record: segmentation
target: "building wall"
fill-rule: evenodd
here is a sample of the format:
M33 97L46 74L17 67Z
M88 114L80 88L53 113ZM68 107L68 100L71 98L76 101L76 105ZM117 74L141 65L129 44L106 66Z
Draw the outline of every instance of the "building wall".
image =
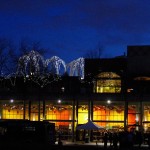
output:
M144 47L128 46L128 52L127 57L110 59L98 59L94 60L90 59L85 62L85 79L83 80L77 77L69 77L65 76L56 80L45 80L50 83L43 87L38 84L41 82L36 82L35 78L29 78L25 80L17 80L16 84L12 86L11 82L7 79L1 80L0 89L0 115L1 119L25 119L35 121L41 121L46 120L55 123L57 131L61 131L67 139L71 139L75 134L77 125L83 124L90 120L108 129L112 130L129 129L130 127L138 129L142 127L146 132L150 127L150 115L149 111L150 105L150 95L148 92L144 92L141 83L135 84L138 88L138 92L134 92L131 88L133 84L129 84L128 77L140 76L144 75L148 76L150 75L150 71L149 67L150 63L149 56L150 56L149 47ZM115 92L109 93L109 90L104 93L93 92L94 84L96 80L100 80L97 75L104 72L112 72L120 76L121 84L121 88L125 90L119 90L119 92ZM58 99L62 99L62 103L58 103ZM111 100L111 103L107 104L107 100ZM10 101L12 97L14 101ZM149 87L149 84L146 85ZM109 78L106 80L110 80Z
M149 70L150 62L150 46L128 46L127 49L127 59L128 73L131 75L136 77L137 76L146 76L150 75L150 68Z

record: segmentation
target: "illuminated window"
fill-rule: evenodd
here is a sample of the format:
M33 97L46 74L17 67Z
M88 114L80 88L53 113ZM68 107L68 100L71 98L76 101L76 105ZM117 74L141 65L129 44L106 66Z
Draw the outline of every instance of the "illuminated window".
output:
M100 73L97 77L97 79L95 83L94 90L97 93L120 93L121 89L121 81L120 76L115 73L111 72L102 72L104 73Z
M111 121L109 120L114 121L123 121L124 119L124 107L121 105L114 105L109 107L107 106L98 105L94 105L93 110L93 119L96 120L109 121L107 120Z
M143 121L150 121L150 104L145 104L144 107L144 116Z
M46 119L49 120L72 120L72 115L73 109L71 105L47 105L46 108Z
M135 80L139 80L146 81L150 81L150 77L142 76L144 77L137 77L133 79Z
M78 124L82 124L87 123L88 119L88 105L79 105L78 110Z
M5 100L7 101L3 101L0 106L1 110L0 118L3 119L23 119L24 110L23 109L23 105L20 103L19 105L19 101L15 100Z

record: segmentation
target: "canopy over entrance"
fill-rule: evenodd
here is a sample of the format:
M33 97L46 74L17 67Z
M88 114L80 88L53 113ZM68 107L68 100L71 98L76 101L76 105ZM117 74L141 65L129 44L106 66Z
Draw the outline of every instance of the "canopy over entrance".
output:
M82 129L89 130L100 130L105 129L105 128L96 124L91 121L89 121L85 124L81 125L76 128L78 130Z

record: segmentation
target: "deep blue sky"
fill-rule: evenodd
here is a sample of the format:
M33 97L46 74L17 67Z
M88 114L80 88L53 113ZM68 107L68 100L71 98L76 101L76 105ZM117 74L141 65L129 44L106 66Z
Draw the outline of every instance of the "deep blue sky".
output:
M0 36L8 37L18 42L23 38L28 38L34 41L40 41L44 48L49 48L49 54L45 57L49 58L52 56L56 55L62 59L66 62L69 62L73 60L83 56L90 50L98 49L98 46L104 50L103 57L112 57L125 54L123 53L127 51L127 45L150 45L150 0L0 0Z

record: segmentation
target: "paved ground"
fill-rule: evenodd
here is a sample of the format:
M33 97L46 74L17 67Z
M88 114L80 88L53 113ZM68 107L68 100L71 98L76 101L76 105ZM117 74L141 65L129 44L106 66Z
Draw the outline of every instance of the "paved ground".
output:
M77 150L89 150L87 149L93 150L104 149L104 144L100 142L96 143L97 142L84 143L86 142L74 142L62 141L63 144L62 147L60 145L60 149L65 150L70 150L68 149L72 150L76 149ZM138 145L133 145L135 146L131 149L134 150L146 150L150 149L148 146L149 145L144 144L143 143L139 149ZM114 148L110 146L109 142L108 145L107 149L110 150L114 150ZM56 143L56 147L59 147L58 143ZM128 148L122 148L122 150L126 150ZM119 148L119 143L118 145L118 150Z
M11 143L5 143L4 145L4 143L0 145L0 150L5 150L9 149L22 150L32 149L39 150L104 150L104 146L103 143L89 142L91 143L79 142L73 142L63 141L61 142L64 144L60 145L56 142L56 144L54 145L50 145L46 144L48 145L37 143L17 143L13 144L15 143L9 144ZM132 149L133 150L150 150L150 148L146 145L142 144L141 148L138 148L137 144L136 146L135 144L133 148ZM114 148L109 146L109 142L108 145L107 150L117 150L115 149ZM131 150L131 149L123 148L120 150ZM119 150L119 144L118 146L118 150Z

